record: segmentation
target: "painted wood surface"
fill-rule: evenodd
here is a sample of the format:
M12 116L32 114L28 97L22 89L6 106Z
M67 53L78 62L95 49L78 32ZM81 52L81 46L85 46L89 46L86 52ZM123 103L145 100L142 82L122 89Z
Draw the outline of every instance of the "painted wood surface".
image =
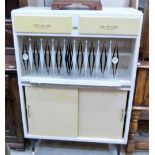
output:
M62 89L53 88L33 87L25 87L26 98L27 114L28 120L29 134L39 135L50 136L72 137L77 137L77 133L78 105L78 91L75 89L66 89L60 88Z

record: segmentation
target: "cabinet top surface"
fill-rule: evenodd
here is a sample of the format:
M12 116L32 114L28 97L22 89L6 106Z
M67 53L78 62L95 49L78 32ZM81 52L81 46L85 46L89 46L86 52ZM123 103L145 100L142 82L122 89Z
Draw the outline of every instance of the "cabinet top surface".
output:
M139 17L143 15L143 13L142 12L137 10L133 8L125 7L127 8L103 8L103 10L95 11L97 10L51 10L51 8L49 7L26 7L22 8L16 9L12 11L13 15L14 13L17 14L37 14L39 15L48 13L48 14L52 13L51 14L55 13L58 14L66 13L64 14L80 14L84 15L88 14L95 15L114 15L112 16L118 15L116 16L120 15L120 17L123 16L132 16Z

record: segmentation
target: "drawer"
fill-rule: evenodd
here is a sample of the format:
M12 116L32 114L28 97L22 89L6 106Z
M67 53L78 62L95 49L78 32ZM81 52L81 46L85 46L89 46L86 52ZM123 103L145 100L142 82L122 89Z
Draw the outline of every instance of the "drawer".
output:
M39 33L62 33L67 34L71 33L72 27L71 20L71 16L16 16L14 17L15 31L18 32L22 32Z
M128 18L115 18L97 17L80 17L79 22L79 33L82 34L105 34L122 35L137 35L139 32L140 20L135 18L134 19Z

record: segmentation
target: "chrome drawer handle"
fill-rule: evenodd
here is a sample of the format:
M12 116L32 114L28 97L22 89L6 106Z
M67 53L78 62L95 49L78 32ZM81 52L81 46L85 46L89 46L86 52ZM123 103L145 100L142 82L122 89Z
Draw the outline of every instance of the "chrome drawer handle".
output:
M102 29L111 30L116 29L120 26L108 25L100 25L100 28Z
M50 24L44 25L46 24L33 24L34 27L39 28L48 28L52 26Z

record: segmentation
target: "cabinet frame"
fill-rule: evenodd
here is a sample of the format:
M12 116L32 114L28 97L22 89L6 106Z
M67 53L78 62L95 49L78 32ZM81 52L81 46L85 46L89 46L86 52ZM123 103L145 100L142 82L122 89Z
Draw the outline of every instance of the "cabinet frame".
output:
M135 40L135 45L133 48L134 52L133 57L132 71L131 80L131 86L129 87L105 86L95 86L92 88L105 88L107 87L111 89L118 90L125 90L129 91L128 102L127 112L126 117L125 128L124 133L124 137L119 139L113 138L98 138L82 137L72 138L66 137L68 138L60 137L46 136L40 135L38 136L30 134L28 132L26 113L25 104L23 87L27 85L28 86L36 85L37 84L35 81L27 83L23 83L22 80L22 74L21 76L22 71L20 65L20 61L17 61L17 66L19 85L20 96L21 102L22 116L24 128L24 134L26 138L41 139L46 139L74 141L93 142L103 143L120 144L126 144L128 139L129 126L130 122L132 106L133 98L135 83L136 73L138 56L139 52L140 38L141 36L142 14L138 12L137 16L140 20L139 31L138 35L132 36L128 36L108 35L103 35L99 37L110 38L110 37L117 38L134 38ZM24 33L15 33L15 28L13 29L14 33L14 41L16 52L16 60L19 60L19 56L18 53L20 52L19 49L19 43L18 36L25 35ZM19 13L24 14L24 10L21 11L21 13L18 9L17 12L15 11L12 12L12 18L14 21L14 17L13 19L15 13ZM74 37L78 36L77 31L76 29L72 34ZM70 84L70 86L68 87L72 88L77 87L77 86ZM109 14L109 17L117 16L112 13ZM25 34L28 35L33 36L34 34L29 33ZM118 15L122 15L122 12L119 12ZM94 38L100 36L93 35ZM82 87L84 86L79 85L78 88ZM70 12L71 11L67 12L72 14L72 11ZM13 21L13 28L15 26ZM129 14L125 16L127 17L130 15ZM56 36L60 36L62 35L57 35L56 33ZM46 82L44 79L42 82ZM64 87L64 84L62 84L62 87ZM39 35L44 35L42 34L36 34ZM54 85L56 84L51 84L51 86ZM74 19L75 24L77 24L75 21ZM45 13L49 13L48 11ZM86 37L90 37L89 35ZM56 10L55 14L57 12ZM40 15L42 14L41 12Z

